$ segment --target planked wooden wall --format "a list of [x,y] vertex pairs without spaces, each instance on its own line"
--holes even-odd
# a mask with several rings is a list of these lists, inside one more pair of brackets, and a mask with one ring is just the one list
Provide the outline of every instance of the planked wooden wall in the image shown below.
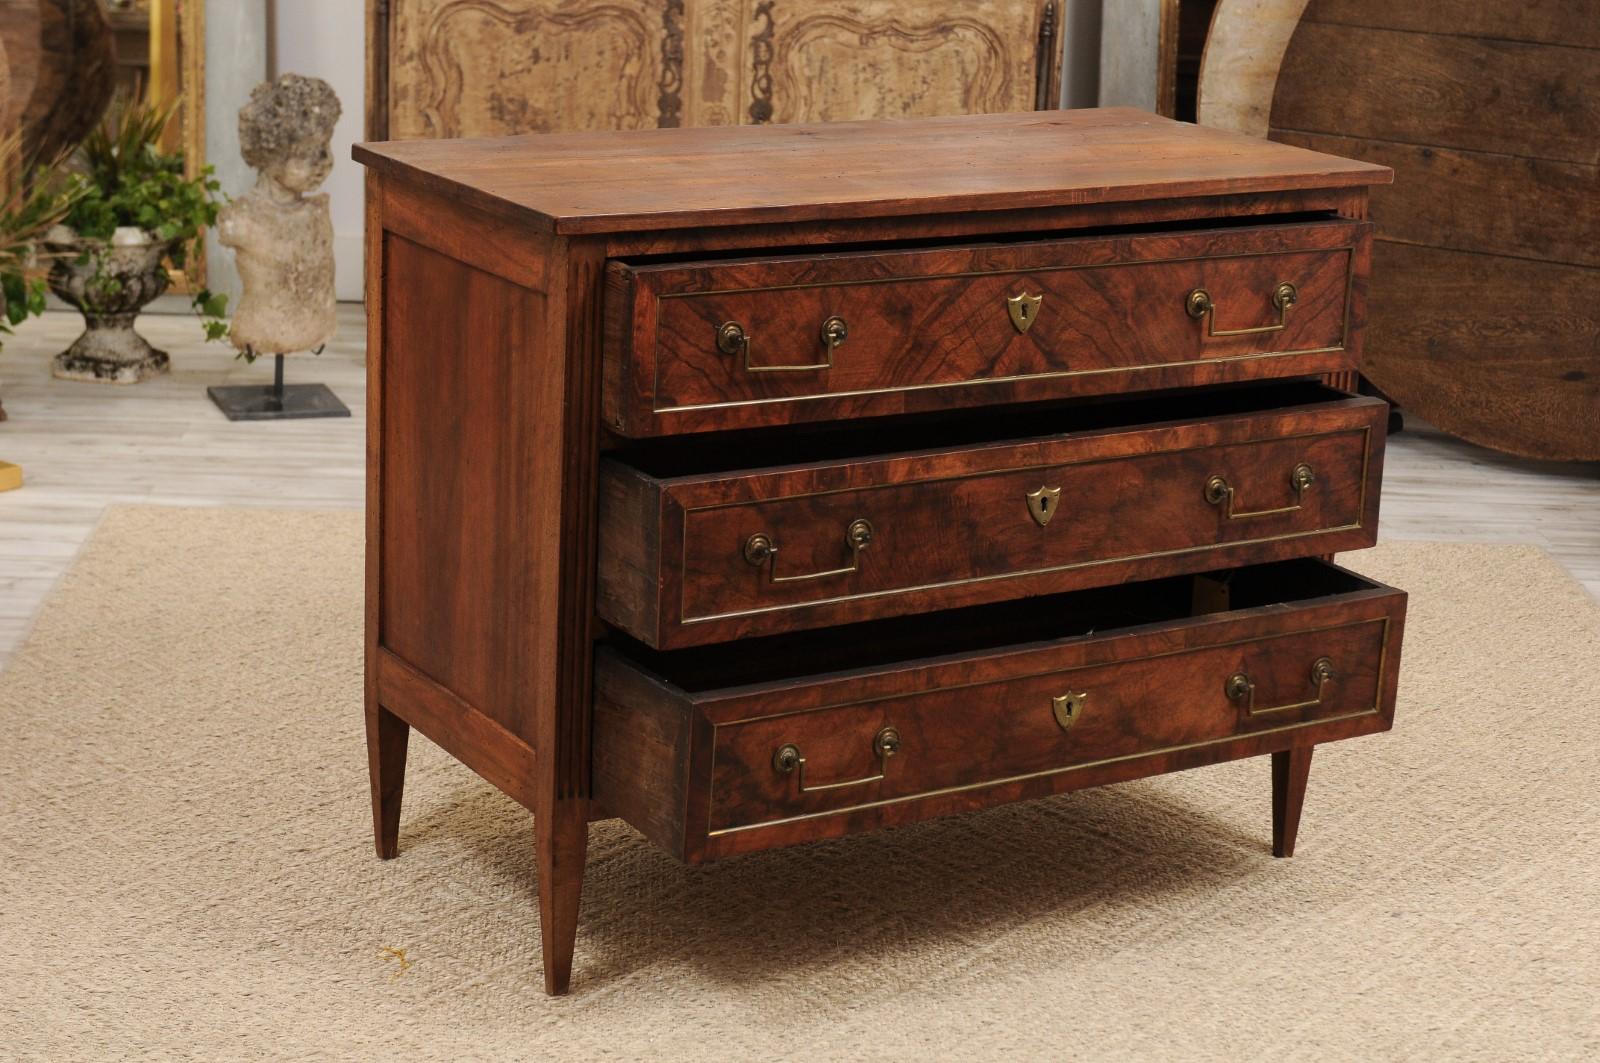
[[1311,0],[1283,58],[1271,114],[1272,138],[1394,167],[1396,183],[1373,193],[1372,216],[1378,229],[1365,371],[1370,380],[1402,404],[1454,435],[1512,453],[1541,458],[1600,459],[1600,0],[1485,3],[1480,0],[1431,0],[1425,5],[1376,0]]

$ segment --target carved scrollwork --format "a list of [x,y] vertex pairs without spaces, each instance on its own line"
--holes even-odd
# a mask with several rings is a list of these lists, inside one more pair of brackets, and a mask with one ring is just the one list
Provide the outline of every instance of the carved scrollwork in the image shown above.
[[557,6],[555,0],[412,0],[395,6],[394,27],[396,46],[390,69],[395,137],[489,135],[594,128],[623,129],[655,124],[664,86],[682,76],[655,69],[669,52],[670,13],[664,17],[658,0],[609,0]]
[[1021,110],[1035,106],[1036,24],[1031,4],[1015,27],[953,5],[932,5],[867,19],[839,11],[809,9],[803,14],[776,20],[769,0],[757,6],[757,17],[765,20],[754,47],[752,119],[759,104],[765,119],[788,122]]
[[684,0],[665,0],[663,11],[663,23],[662,58],[659,89],[657,126],[661,128],[675,128],[681,126],[684,53]]
[[773,113],[773,84],[771,71],[774,52],[774,25],[773,12],[774,0],[761,0],[755,5],[753,21],[758,27],[751,36],[752,72],[752,100],[748,113],[753,124],[765,124],[771,120]]

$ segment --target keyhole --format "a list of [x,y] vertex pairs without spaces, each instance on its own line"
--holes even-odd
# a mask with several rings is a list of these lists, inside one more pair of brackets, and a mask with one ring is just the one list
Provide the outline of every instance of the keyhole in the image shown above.
[[1021,304],[1019,311],[1019,317],[1025,322],[1027,321],[1030,313],[1028,306],[1025,304]]
[[1050,498],[1047,496],[1042,496],[1040,499],[1040,510],[1042,515],[1047,516],[1049,515]]

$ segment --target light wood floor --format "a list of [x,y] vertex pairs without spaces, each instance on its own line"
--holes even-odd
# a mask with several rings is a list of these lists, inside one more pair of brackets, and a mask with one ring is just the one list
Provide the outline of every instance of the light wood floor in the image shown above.
[[[271,382],[271,363],[245,366],[223,345],[198,343],[199,327],[192,317],[146,315],[139,325],[146,337],[172,354],[172,375],[139,386],[117,387],[58,381],[49,376],[49,357],[70,342],[79,329],[77,316],[58,312],[24,324],[0,354],[0,393],[11,419],[0,425],[0,459],[22,465],[28,485],[0,496],[0,660],[21,640],[35,611],[92,530],[106,504],[117,502],[331,509],[362,508],[364,497],[364,323],[358,306],[342,306],[340,335],[320,357],[291,360],[287,380],[326,382],[354,412],[350,419],[230,424],[209,402],[204,388],[215,383]],[[1549,551],[1600,598],[1600,465],[1551,465],[1513,459],[1458,442],[1413,422],[1391,442],[1385,475],[1381,536],[1393,538],[1536,543]],[[273,564],[273,542],[259,543],[262,565]]]

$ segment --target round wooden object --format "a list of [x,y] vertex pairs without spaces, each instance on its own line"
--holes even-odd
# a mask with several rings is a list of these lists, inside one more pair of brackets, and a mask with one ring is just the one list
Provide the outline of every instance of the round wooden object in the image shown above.
[[1395,185],[1374,190],[1371,211],[1377,229],[1364,373],[1399,404],[1454,435],[1493,448],[1536,458],[1600,460],[1600,0],[1552,0],[1538,5],[1454,0],[1402,5],[1391,0],[1310,0],[1281,63],[1271,113],[1273,139],[1394,167]]
[[0,24],[7,56],[25,76],[14,76],[7,111],[25,131],[25,150],[46,160],[76,145],[99,120],[111,98],[116,78],[114,44],[107,16],[99,0],[0,0]]
[[1281,62],[1308,0],[1220,0],[1213,12],[1202,55],[1197,94],[1197,120],[1200,125],[1229,129],[1260,137],[1268,134],[1270,112]]

